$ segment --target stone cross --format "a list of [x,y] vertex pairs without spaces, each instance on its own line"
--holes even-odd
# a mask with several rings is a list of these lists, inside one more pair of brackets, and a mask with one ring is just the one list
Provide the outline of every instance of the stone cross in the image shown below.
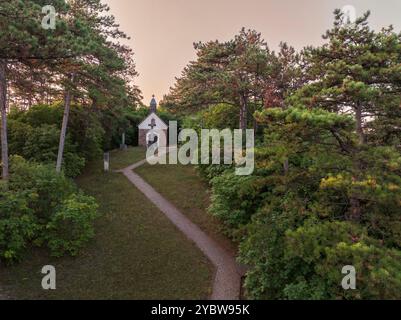
[[151,122],[151,124],[149,124],[149,128],[150,126],[153,131],[154,127],[158,126],[156,124],[156,123],[155,119],[152,119]]
[[123,133],[122,134],[122,144],[121,142],[120,148],[121,150],[125,150],[127,149],[126,140],[126,136],[125,132]]

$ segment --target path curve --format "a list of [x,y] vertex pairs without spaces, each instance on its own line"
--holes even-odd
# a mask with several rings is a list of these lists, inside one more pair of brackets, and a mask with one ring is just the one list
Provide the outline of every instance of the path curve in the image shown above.
[[169,201],[160,194],[148,183],[133,171],[135,169],[147,163],[146,159],[139,162],[119,171],[125,175],[133,185],[135,185],[147,198],[159,208],[175,226],[197,245],[202,252],[206,255],[216,268],[216,271],[211,298],[213,300],[236,300],[240,299],[241,287],[241,279],[245,272],[244,267],[238,264],[235,258],[221,246],[204,232],[195,224],[191,221],[182,213]]

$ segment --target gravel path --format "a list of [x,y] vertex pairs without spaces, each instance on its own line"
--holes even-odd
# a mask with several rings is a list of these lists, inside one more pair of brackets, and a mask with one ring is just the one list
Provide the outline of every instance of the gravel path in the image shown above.
[[241,278],[245,271],[245,269],[237,263],[234,257],[193,223],[170,202],[161,195],[150,185],[138,175],[133,172],[134,169],[139,167],[146,163],[146,159],[120,171],[128,178],[130,182],[138,188],[145,196],[159,208],[175,226],[197,245],[202,252],[206,255],[216,268],[216,273],[214,281],[213,290],[211,297],[212,300],[236,300],[240,299],[241,283]]

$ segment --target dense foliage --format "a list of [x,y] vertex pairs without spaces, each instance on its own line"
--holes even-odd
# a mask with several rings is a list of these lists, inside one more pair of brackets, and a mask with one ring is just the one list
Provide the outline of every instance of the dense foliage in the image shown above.
[[113,16],[109,14],[109,8],[98,0],[58,0],[50,2],[56,12],[55,28],[48,30],[42,27],[42,8],[50,3],[41,0],[17,1],[0,1],[0,109],[2,113],[1,139],[2,145],[2,179],[8,179],[8,155],[7,106],[15,105],[21,109],[28,109],[36,104],[50,104],[63,100],[64,110],[60,123],[59,143],[57,150],[56,170],[60,172],[65,159],[64,155],[71,104],[77,102],[88,110],[97,110],[112,109],[116,106],[125,108],[136,105],[141,97],[140,91],[131,81],[137,76],[132,50],[119,42],[129,37],[120,30]]
[[[127,132],[127,142],[134,145],[137,140],[136,126],[144,113],[138,105],[142,95],[133,80],[137,75],[132,50],[120,42],[129,37],[120,30],[108,7],[99,0],[52,0],[0,1],[0,76],[1,152],[0,227],[0,259],[11,262],[22,259],[27,247],[34,245],[46,245],[53,255],[60,256],[66,253],[75,255],[94,234],[93,223],[96,216],[96,204],[93,199],[82,194],[70,179],[79,175],[87,162],[101,157],[102,153],[120,145],[122,132]],[[44,28],[42,8],[49,5],[55,8],[55,28]],[[9,156],[13,157],[10,167]]]
[[[259,32],[243,29],[231,41],[195,43],[197,59],[189,64],[162,103],[163,110],[186,117],[182,125],[196,129],[254,128],[256,137],[256,169],[251,176],[236,176],[232,166],[199,166],[199,171],[210,183],[212,190],[210,212],[223,222],[225,232],[240,244],[240,261],[249,266],[245,284],[248,297],[256,299],[401,299],[401,36],[390,27],[375,32],[368,25],[369,12],[350,24],[340,10],[335,10],[334,26],[324,35],[325,44],[317,47],[307,47],[299,53],[285,43],[280,44],[278,52],[271,51]],[[0,87],[2,174],[0,198],[0,260],[10,262],[21,260],[30,246],[46,246],[54,256],[75,255],[94,235],[93,223],[97,215],[95,201],[78,190],[70,179],[79,174],[87,162],[120,145],[122,132],[126,134],[126,142],[134,146],[138,138],[137,126],[148,111],[138,106],[140,92],[131,80],[137,76],[131,50],[118,42],[126,37],[100,0],[51,1],[59,14],[56,31],[45,30],[39,25],[43,0],[0,1]],[[341,287],[342,267],[353,265],[357,273],[357,290],[347,290]],[[170,118],[169,112],[160,113],[166,121]]]
[[195,44],[198,59],[187,66],[171,91],[160,104],[174,113],[186,113],[190,110],[197,111],[213,106],[227,110],[231,114],[236,111],[236,117],[229,117],[230,121],[238,120],[236,124],[241,129],[245,129],[250,123],[254,124],[253,113],[263,106],[270,106],[274,104],[281,104],[286,96],[300,86],[302,79],[294,76],[300,74],[300,70],[296,65],[299,57],[291,47],[284,43],[280,43],[280,52],[276,54],[269,49],[261,34],[253,30],[242,29],[234,39],[226,42],[212,41],[205,43],[200,42]]
[[[198,60],[189,65],[164,103],[174,111],[190,115],[185,124],[194,128],[230,128],[239,121],[238,113],[230,112],[241,107],[241,102],[227,89],[228,85],[220,84],[220,78],[235,83],[225,72],[235,75],[230,68],[237,68],[238,74],[254,77],[240,79],[259,79],[263,84],[259,89],[254,82],[245,82],[233,88],[253,89],[248,93],[257,100],[253,114],[254,123],[248,121],[247,125],[256,128],[256,169],[253,175],[246,177],[236,176],[231,166],[200,166],[200,172],[210,182],[212,189],[211,213],[222,220],[226,232],[240,244],[240,260],[250,267],[245,282],[248,297],[259,299],[401,299],[401,151],[400,147],[401,109],[400,83],[401,47],[401,35],[394,32],[391,27],[377,32],[370,29],[368,22],[369,12],[353,23],[347,23],[341,11],[336,9],[334,26],[324,37],[326,43],[316,48],[309,47],[298,53],[286,45],[282,45],[279,54],[265,50],[264,72],[258,74],[259,78],[238,62],[256,62],[252,45],[239,56],[227,50],[246,34],[259,43],[265,43],[256,32],[242,32],[233,41],[223,44],[214,42],[197,46]],[[342,289],[342,268],[348,265],[354,266],[357,273],[357,290]],[[201,100],[200,105],[190,101],[195,92],[201,97],[217,98]],[[216,58],[236,62],[236,66],[225,64]],[[229,103],[215,104],[224,96]],[[191,113],[195,106],[199,111],[195,117]]]
[[20,157],[14,156],[11,162],[11,177],[7,187],[3,184],[0,196],[0,259],[9,262],[17,261],[23,258],[26,251],[32,245],[48,247],[52,255],[59,256],[65,253],[76,255],[83,246],[94,234],[93,222],[97,216],[97,206],[93,198],[83,195],[70,180],[62,175],[57,174],[54,168],[41,164],[32,164]]
[[[66,176],[75,177],[79,175],[87,162],[102,157],[103,151],[113,150],[121,145],[122,133],[126,132],[126,144],[135,146],[138,142],[138,125],[148,113],[148,108],[116,108],[112,110],[100,110],[96,112],[90,112],[83,106],[74,104],[71,109],[64,153],[63,170]],[[54,165],[57,157],[59,142],[61,120],[63,116],[63,107],[59,102],[52,105],[36,105],[25,111],[14,108],[9,116],[8,138],[10,154],[19,155],[32,161]]]

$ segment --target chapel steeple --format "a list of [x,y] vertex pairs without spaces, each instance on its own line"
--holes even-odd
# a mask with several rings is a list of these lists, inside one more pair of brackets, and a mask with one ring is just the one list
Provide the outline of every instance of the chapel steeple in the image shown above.
[[155,98],[155,95],[152,95],[152,99],[150,103],[150,113],[156,113],[157,109],[157,102]]

